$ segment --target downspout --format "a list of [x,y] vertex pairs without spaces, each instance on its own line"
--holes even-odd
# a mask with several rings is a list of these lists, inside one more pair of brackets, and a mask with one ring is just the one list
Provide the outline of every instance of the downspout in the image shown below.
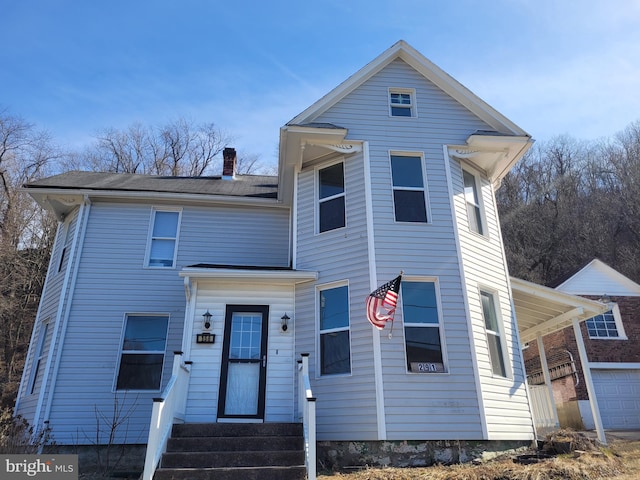
[[[58,342],[58,354],[56,355],[51,385],[50,393],[49,393],[43,418],[47,422],[51,410],[56,383],[54,380],[57,378],[59,368],[66,335],[67,326],[77,279],[80,261],[80,257],[82,252],[91,205],[89,198],[86,194],[79,213],[78,222],[79,226],[74,237],[73,246],[69,263],[69,271],[65,279],[65,284],[62,293],[66,292],[69,287],[69,293],[65,295],[66,301],[60,303],[59,313],[57,317],[63,321],[61,326],[58,321],[56,328],[60,327],[60,337]],[[47,366],[49,369],[49,360]]]
[[[364,177],[365,192],[365,208],[369,265],[370,291],[374,291],[378,287],[375,249],[372,196],[369,145],[368,141],[363,141],[363,148]],[[376,409],[378,433],[378,440],[387,440],[384,394],[384,387],[382,369],[382,359],[380,337],[380,332],[372,324],[372,340],[374,367],[374,373],[376,400]]]

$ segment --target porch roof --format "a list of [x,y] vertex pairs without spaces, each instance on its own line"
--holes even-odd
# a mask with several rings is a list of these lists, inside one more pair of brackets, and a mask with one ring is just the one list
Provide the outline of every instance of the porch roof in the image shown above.
[[572,325],[572,320],[575,318],[582,321],[608,311],[608,306],[600,302],[582,297],[561,292],[554,289],[523,280],[511,277],[511,286],[520,339],[522,344],[535,340],[539,335],[543,336],[565,328]]

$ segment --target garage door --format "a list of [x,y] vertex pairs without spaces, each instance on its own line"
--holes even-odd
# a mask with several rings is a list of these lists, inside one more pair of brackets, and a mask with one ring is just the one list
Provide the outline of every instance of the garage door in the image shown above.
[[604,429],[640,429],[640,370],[631,369],[621,370],[592,370],[593,381],[597,397]]

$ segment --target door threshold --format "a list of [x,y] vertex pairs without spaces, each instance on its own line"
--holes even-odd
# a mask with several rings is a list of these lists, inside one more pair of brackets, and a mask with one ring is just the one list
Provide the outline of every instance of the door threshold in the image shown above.
[[219,418],[217,419],[217,423],[264,423],[264,419],[242,418],[228,418],[224,417],[226,418]]

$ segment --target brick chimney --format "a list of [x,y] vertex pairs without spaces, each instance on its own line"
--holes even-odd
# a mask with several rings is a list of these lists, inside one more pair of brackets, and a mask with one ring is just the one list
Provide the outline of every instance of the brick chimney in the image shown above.
[[231,180],[235,178],[236,170],[237,159],[236,150],[228,147],[223,150],[223,163],[222,178],[226,180]]

